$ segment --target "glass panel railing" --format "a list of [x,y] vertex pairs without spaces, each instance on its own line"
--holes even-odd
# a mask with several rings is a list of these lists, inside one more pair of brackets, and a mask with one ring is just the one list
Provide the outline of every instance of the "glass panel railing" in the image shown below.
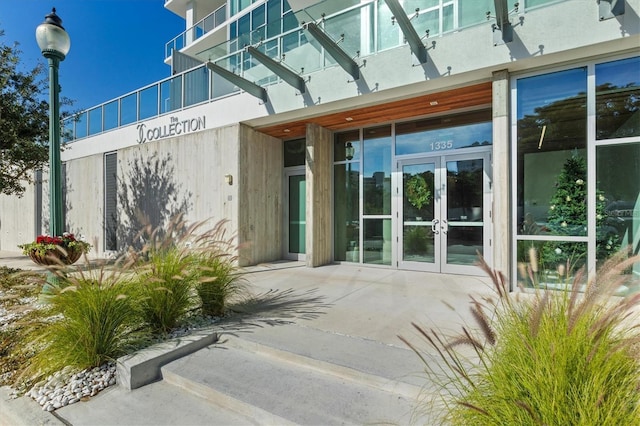
[[153,117],[158,115],[158,85],[154,85],[139,91],[139,110],[138,119],[141,120],[148,118]]
[[198,22],[193,26],[166,43],[165,52],[165,59],[169,58],[174,49],[179,51],[191,43],[192,43],[214,29],[222,25],[227,20],[227,11],[226,4],[224,4],[217,9]]
[[125,125],[133,123],[137,120],[137,93],[133,93],[120,99],[120,125]]
[[184,73],[184,105],[185,107],[206,101],[209,97],[209,70],[205,67],[200,67]]
[[89,110],[88,114],[88,118],[89,122],[88,125],[89,131],[89,135],[94,135],[102,132],[102,106]]
[[110,130],[118,127],[119,125],[118,116],[119,118],[118,100],[114,100],[104,105],[103,108],[104,113],[103,118],[104,122],[103,125],[104,131]]
[[[244,50],[246,45],[253,45],[264,54],[302,76],[330,66],[335,66],[335,62],[312,36],[302,29],[304,22],[314,21],[351,57],[364,56],[405,44],[404,36],[384,0],[325,0],[309,8],[294,13],[286,13],[278,22],[267,19],[265,24],[236,38],[226,41],[194,55],[202,62],[210,61],[258,85],[266,85],[277,81],[278,77]],[[93,135],[203,102],[239,93],[240,88],[202,65],[78,114],[65,120],[63,140],[67,142]],[[487,22],[487,13],[494,14],[494,0],[415,0],[403,2],[405,10],[418,34],[423,38],[427,29],[431,35]],[[225,23],[227,10],[224,5],[192,27],[199,37]],[[167,57],[174,48],[183,48],[187,39],[186,31],[167,44]],[[525,0],[524,9],[546,6],[563,0]],[[516,0],[508,0],[509,9],[513,11]],[[520,12],[523,7],[520,1]]]
[[161,103],[161,113],[164,113],[176,110],[182,108],[182,74],[160,83]]
[[74,117],[75,123],[75,132],[76,138],[83,138],[87,136],[87,111],[85,111],[80,113]]

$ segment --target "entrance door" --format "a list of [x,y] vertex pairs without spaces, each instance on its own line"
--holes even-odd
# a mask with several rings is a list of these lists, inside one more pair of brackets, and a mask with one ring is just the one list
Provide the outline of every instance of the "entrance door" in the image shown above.
[[401,176],[398,185],[399,202],[398,209],[399,224],[398,235],[398,267],[403,268],[439,272],[479,275],[480,271],[475,264],[480,253],[486,257],[489,253],[490,233],[485,225],[490,223],[490,201],[489,159],[488,153],[445,155],[400,161],[397,166]]
[[284,258],[296,260],[305,260],[306,238],[306,187],[305,172],[302,168],[301,170],[291,170],[285,172],[285,206],[286,206],[284,227],[285,231],[284,239],[285,243]]

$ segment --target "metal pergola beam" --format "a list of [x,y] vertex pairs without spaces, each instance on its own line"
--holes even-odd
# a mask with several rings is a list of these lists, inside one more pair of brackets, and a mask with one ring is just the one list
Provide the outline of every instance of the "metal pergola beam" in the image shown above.
[[304,27],[312,36],[327,52],[330,56],[336,60],[340,66],[356,80],[360,79],[360,73],[358,64],[343,50],[321,29],[314,23],[306,23]]
[[305,92],[305,83],[303,78],[289,69],[252,46],[247,46],[246,51],[259,62],[281,78],[286,82],[303,93]]
[[502,42],[507,43],[513,41],[513,29],[511,24],[509,20],[509,12],[507,2],[507,0],[494,0],[495,9],[496,13],[496,24],[494,28],[494,45],[499,44],[500,39],[497,38],[497,32],[499,32],[501,37]]
[[413,53],[419,61],[421,63],[427,63],[427,51],[420,37],[411,23],[411,22],[398,0],[385,0],[386,3],[393,15],[410,47]]
[[262,87],[253,83],[234,73],[222,67],[211,62],[206,63],[207,68],[216,74],[220,75],[223,78],[237,86],[241,89],[265,102],[268,100],[266,90]]

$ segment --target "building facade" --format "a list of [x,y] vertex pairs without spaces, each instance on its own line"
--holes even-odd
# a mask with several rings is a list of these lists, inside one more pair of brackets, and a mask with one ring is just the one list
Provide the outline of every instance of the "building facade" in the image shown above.
[[[64,152],[66,227],[93,242],[98,255],[124,249],[145,220],[157,225],[179,212],[189,220],[228,219],[229,229],[237,233],[241,263],[246,265],[281,259],[299,259],[314,267],[337,261],[454,274],[483,274],[475,264],[480,253],[494,267],[514,277],[523,275],[523,264],[535,260],[546,285],[558,285],[578,266],[593,270],[616,251],[637,255],[640,249],[640,0],[529,0],[165,0],[165,8],[185,18],[186,30],[167,43],[165,57],[172,76],[84,112],[65,124],[67,148]],[[2,198],[1,250],[9,250],[46,229],[46,185],[37,182],[22,199]],[[629,270],[630,281],[639,281],[640,264]]]

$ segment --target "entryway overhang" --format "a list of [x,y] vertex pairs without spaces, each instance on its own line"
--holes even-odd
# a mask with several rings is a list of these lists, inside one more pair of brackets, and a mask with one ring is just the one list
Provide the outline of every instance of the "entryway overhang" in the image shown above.
[[[259,126],[251,126],[256,130],[279,139],[291,139],[305,137],[307,124],[313,123],[332,131],[337,131],[366,126],[374,124],[408,119],[414,117],[420,117],[491,105],[492,99],[492,82],[484,82],[455,89],[388,102],[383,102],[375,105],[339,110],[334,112],[292,120],[275,124]],[[306,108],[311,112],[314,108]]]

